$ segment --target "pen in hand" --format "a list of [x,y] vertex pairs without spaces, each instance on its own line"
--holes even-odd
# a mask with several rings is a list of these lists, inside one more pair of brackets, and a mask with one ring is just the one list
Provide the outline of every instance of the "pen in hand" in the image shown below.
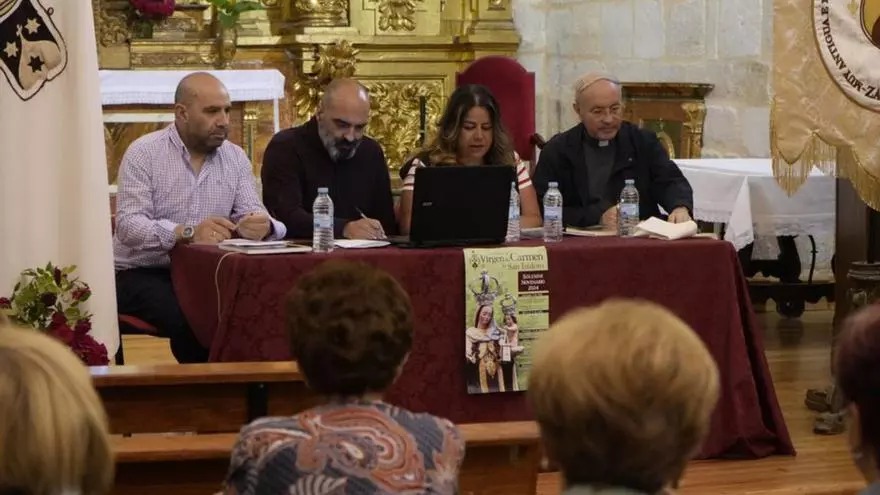
[[[383,228],[379,222],[376,222],[378,226],[379,232],[379,239],[386,239],[387,237],[385,233]],[[358,212],[362,219],[367,220],[373,220],[371,219],[365,215],[361,209],[357,207],[355,207],[356,211]]]

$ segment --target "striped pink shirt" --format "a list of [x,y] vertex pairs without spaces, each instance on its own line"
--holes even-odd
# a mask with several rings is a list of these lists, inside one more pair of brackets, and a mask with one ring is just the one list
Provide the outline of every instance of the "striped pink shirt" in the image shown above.
[[[174,231],[177,225],[196,225],[211,216],[225,217],[235,223],[247,213],[258,212],[267,213],[257,193],[250,162],[243,149],[227,140],[207,157],[197,177],[189,164],[190,156],[174,124],[163,129],[144,135],[131,144],[124,155],[119,173],[116,201],[116,231],[114,237],[114,257],[117,270],[139,267],[157,267],[170,265],[169,251],[176,245]],[[282,239],[287,232],[284,224],[272,219],[273,228],[269,239]]]

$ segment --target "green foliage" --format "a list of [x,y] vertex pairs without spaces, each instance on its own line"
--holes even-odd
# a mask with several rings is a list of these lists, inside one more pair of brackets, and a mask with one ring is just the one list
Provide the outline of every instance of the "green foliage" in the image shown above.
[[258,1],[250,0],[207,0],[209,4],[213,5],[217,11],[218,19],[222,27],[226,29],[232,29],[236,24],[241,13],[249,11],[260,10],[264,9]]
[[44,267],[24,270],[19,281],[16,285],[10,298],[0,298],[0,308],[13,322],[43,330],[49,329],[56,314],[63,315],[69,323],[89,319],[90,315],[78,307],[90,297],[91,291],[87,284],[72,276],[77,266],[69,266],[61,268],[55,267],[51,262]]

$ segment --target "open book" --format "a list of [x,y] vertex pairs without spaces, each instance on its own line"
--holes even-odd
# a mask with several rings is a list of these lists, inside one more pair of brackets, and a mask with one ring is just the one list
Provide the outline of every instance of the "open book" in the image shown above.
[[692,220],[682,223],[671,223],[660,219],[656,217],[652,217],[637,224],[635,235],[641,237],[650,237],[668,240],[673,240],[694,237],[698,231],[697,223]]
[[273,254],[300,253],[312,252],[311,246],[298,244],[288,241],[252,241],[244,239],[228,239],[220,243],[218,247],[223,250],[252,255]]

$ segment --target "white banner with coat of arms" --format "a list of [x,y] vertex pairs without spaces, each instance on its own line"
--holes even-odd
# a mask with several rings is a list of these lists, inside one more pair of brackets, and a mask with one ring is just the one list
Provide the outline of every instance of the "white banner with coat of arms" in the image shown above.
[[111,358],[118,345],[118,335],[107,173],[96,42],[91,2],[83,0],[0,0],[0,163],[0,297],[8,297],[23,270],[53,264],[57,266],[77,265],[75,275],[90,286],[92,295],[86,304],[92,315],[92,337],[105,344]]
[[547,277],[549,268],[546,248],[534,247],[464,249],[466,294],[465,331],[465,371],[468,394],[476,394],[499,392],[513,392],[526,390],[533,346],[538,337],[549,328],[549,289]]
[[774,44],[772,138],[771,142],[775,175],[786,190],[792,192],[805,181],[814,166],[850,179],[863,199],[874,208],[880,207],[880,148],[876,143],[880,127],[880,0],[774,0]]

